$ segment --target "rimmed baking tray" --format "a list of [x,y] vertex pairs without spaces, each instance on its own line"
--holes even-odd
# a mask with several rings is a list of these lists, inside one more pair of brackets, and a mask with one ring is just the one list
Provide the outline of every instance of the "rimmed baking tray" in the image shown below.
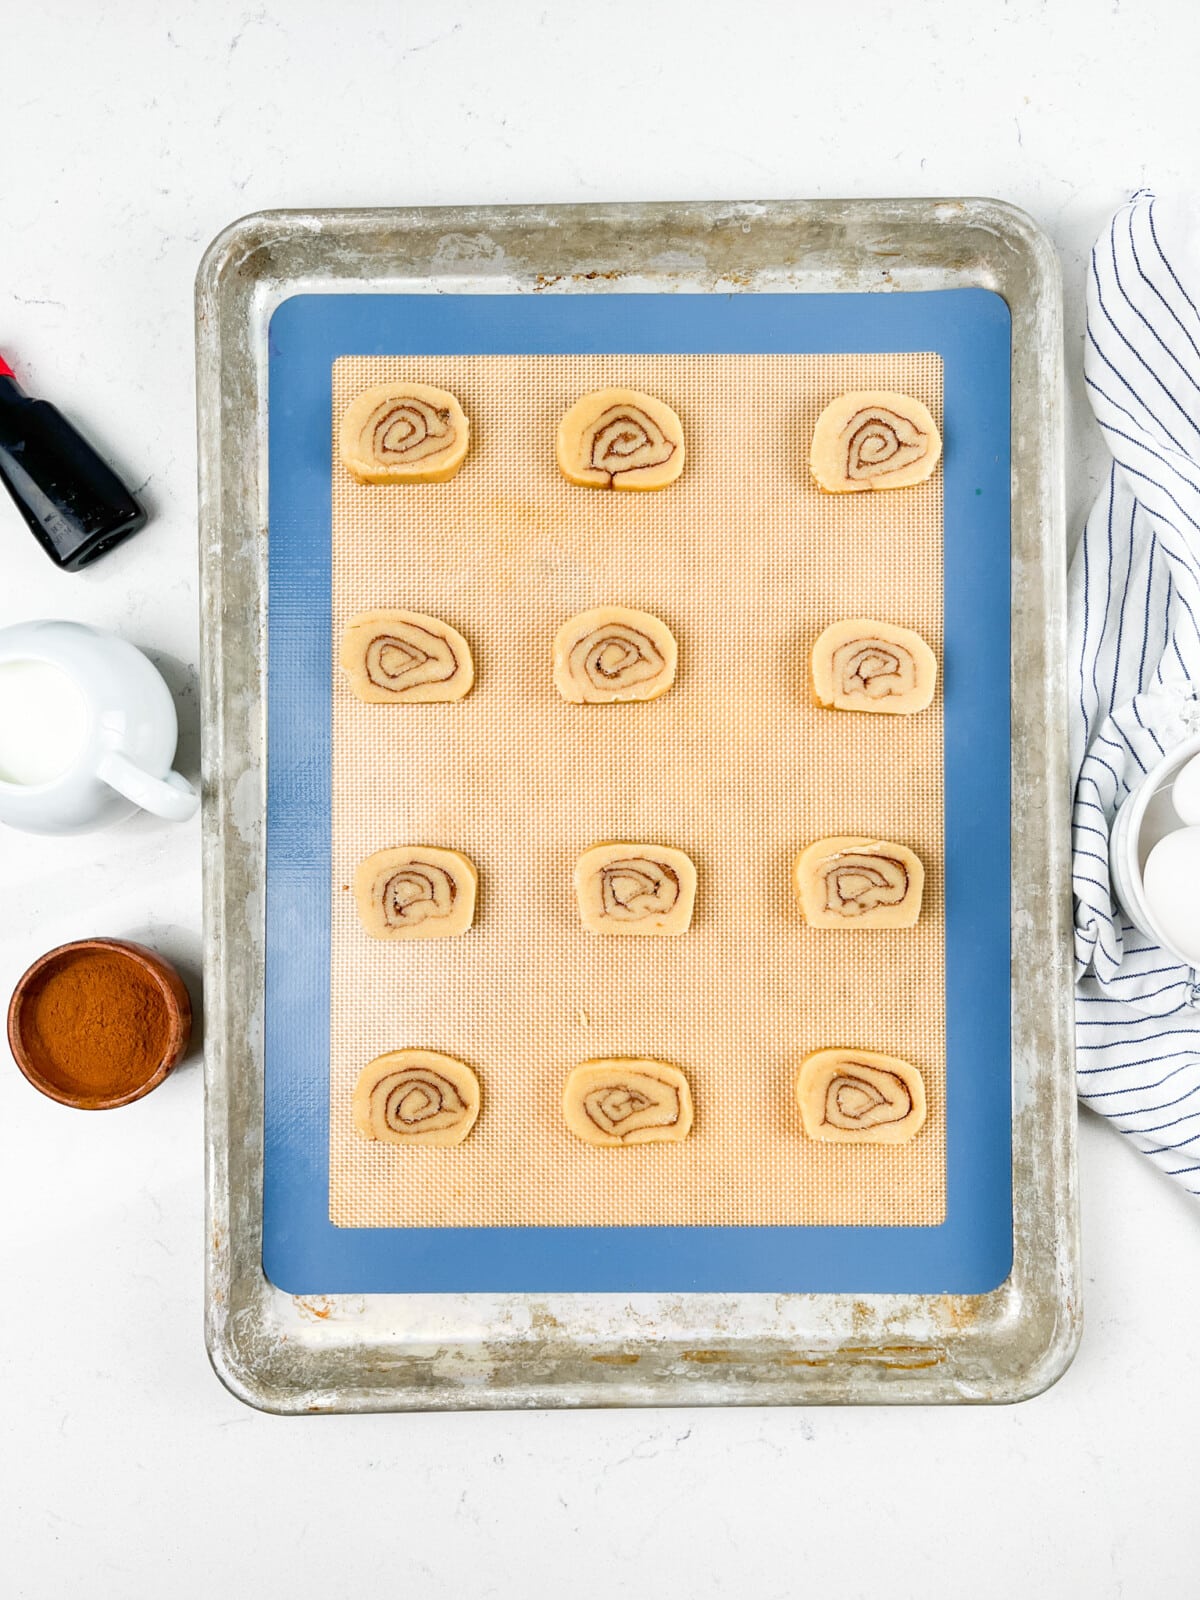
[[[1014,1399],[1044,1388],[1069,1361],[1078,1333],[1063,671],[1060,298],[1055,260],[1046,241],[1021,214],[990,200],[263,214],[237,223],[209,248],[197,288],[205,650],[210,1352],[223,1379],[248,1402],[281,1411],[504,1405]],[[269,323],[280,303],[296,295],[591,295],[701,293],[734,296],[895,293],[987,289],[1005,300],[1012,320],[1012,577],[1011,1272],[985,1292],[856,1292],[852,1274],[829,1293],[673,1292],[331,1293],[316,1279],[299,1295],[275,1287],[263,1273],[263,1078],[266,816]]]

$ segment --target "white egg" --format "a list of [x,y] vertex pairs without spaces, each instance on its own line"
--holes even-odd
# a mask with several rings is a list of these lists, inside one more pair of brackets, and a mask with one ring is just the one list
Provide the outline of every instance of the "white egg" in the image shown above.
[[1172,801],[1175,811],[1184,823],[1190,825],[1200,825],[1200,753],[1187,761],[1176,776],[1172,788]]
[[1165,836],[1150,851],[1143,874],[1144,899],[1154,921],[1164,938],[1179,955],[1200,965],[1200,825],[1183,828]]

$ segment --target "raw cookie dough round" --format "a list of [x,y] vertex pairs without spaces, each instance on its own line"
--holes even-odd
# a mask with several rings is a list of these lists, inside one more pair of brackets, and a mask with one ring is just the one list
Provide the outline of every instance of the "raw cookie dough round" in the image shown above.
[[554,650],[554,683],[563,699],[575,703],[597,703],[647,701],[664,694],[674,683],[677,660],[676,642],[667,625],[648,613],[622,607],[608,606],[585,611],[569,619],[557,632]]
[[919,1070],[903,1060],[871,1051],[828,1049],[810,1055],[801,1063],[794,1087],[805,1131],[810,1138],[829,1142],[899,1144],[917,1135],[926,1120],[925,1086]]
[[473,861],[456,850],[411,846],[380,850],[361,861],[354,874],[354,891],[358,912],[366,931],[374,938],[384,940],[447,938],[467,931],[473,923],[478,877]]
[[470,649],[462,635],[444,621],[423,614],[402,610],[371,610],[352,617],[344,630],[339,655],[340,666],[347,674],[352,692],[361,700],[378,704],[443,702],[464,699],[474,684],[474,668]]
[[920,483],[932,475],[941,453],[941,437],[929,410],[913,397],[892,391],[852,391],[833,400],[821,414],[814,429],[810,455],[811,470],[820,490],[832,493],[902,488]]
[[624,490],[660,490],[675,481],[683,471],[685,451],[682,423],[672,408],[656,398],[635,390],[616,387],[593,391],[580,398],[561,419],[557,439],[557,457],[561,471],[572,483],[589,487]]
[[452,478],[462,464],[469,445],[469,425],[458,399],[448,391],[426,384],[395,382],[372,386],[358,395],[346,410],[340,428],[340,457],[347,470],[360,482],[376,484],[439,482]]
[[858,836],[832,836],[815,841],[798,854],[793,867],[793,879],[805,919],[811,926],[829,928],[897,928],[914,926],[920,914],[924,879],[923,864],[913,852],[902,845]]
[[451,1146],[461,1143],[473,1128],[480,1110],[480,1086],[474,1071],[462,1062],[435,1051],[407,1049],[384,1054],[371,1061],[359,1076],[353,1093],[352,1110],[356,1129],[368,1139],[401,1145]]
[[825,707],[849,711],[908,714],[924,711],[932,701],[937,677],[937,660],[923,637],[909,629],[869,619],[857,618],[834,623],[822,632],[813,646],[811,664],[815,700]]
[[693,1122],[693,1108],[689,1084],[681,1071],[670,1064],[650,1059],[632,1058],[589,1061],[573,1068],[564,1087],[563,1110],[568,1129],[587,1144],[608,1147],[650,1142],[678,1142],[687,1137]]
[[629,843],[600,844],[586,851],[577,862],[574,877],[581,919],[586,929],[599,934],[626,935],[680,935],[687,931],[692,917],[697,878],[695,866],[683,851],[663,846]]

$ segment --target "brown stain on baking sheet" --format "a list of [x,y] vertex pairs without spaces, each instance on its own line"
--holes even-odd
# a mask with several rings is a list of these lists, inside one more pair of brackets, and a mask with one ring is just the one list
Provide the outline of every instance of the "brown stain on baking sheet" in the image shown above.
[[947,1352],[941,1348],[919,1345],[842,1346],[825,1356],[811,1356],[793,1355],[779,1358],[782,1365],[820,1368],[847,1364],[858,1365],[880,1365],[897,1370],[917,1370],[939,1366],[947,1359]]
[[936,1298],[932,1304],[950,1326],[957,1331],[961,1331],[974,1325],[979,1319],[985,1307],[986,1297],[944,1295]]
[[622,269],[612,270],[591,270],[582,273],[564,274],[537,274],[534,283],[534,292],[542,292],[564,281],[577,282],[589,282],[599,280],[616,281],[627,275]]
[[824,1355],[783,1354],[773,1357],[755,1358],[741,1351],[707,1349],[684,1351],[680,1357],[681,1361],[702,1365],[778,1365],[789,1367],[823,1368],[844,1365],[878,1365],[895,1370],[919,1370],[938,1366],[947,1360],[947,1350],[936,1346],[896,1344],[892,1345],[877,1345],[863,1344],[843,1346]]

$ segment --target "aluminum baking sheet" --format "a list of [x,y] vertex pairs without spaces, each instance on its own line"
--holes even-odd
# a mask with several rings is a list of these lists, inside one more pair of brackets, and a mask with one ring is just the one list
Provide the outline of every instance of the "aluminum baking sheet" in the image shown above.
[[[1011,1398],[1043,1386],[1068,1359],[1077,1330],[1062,746],[1043,732],[1061,726],[1061,518],[1058,281],[1044,241],[1016,214],[992,202],[895,203],[258,217],[237,225],[208,252],[199,291],[209,775],[208,828],[211,1212],[210,1343],[219,1371],[248,1400],[274,1408],[895,1398]],[[1038,998],[1003,988],[998,1036],[1012,1019],[1011,1159],[994,1066],[961,1101],[981,1138],[950,1140],[948,1217],[940,1229],[741,1229],[743,1271],[677,1237],[631,1276],[628,1250],[565,1252],[495,1249],[497,1230],[479,1230],[449,1275],[430,1274],[421,1230],[332,1230],[317,1152],[328,1113],[327,1069],[312,1077],[313,1053],[268,1051],[267,1162],[262,1140],[264,994],[264,678],[267,371],[288,360],[287,407],[271,408],[274,455],[292,447],[291,418],[323,416],[325,484],[308,503],[272,499],[272,584],[291,560],[319,599],[328,547],[328,403],[330,355],[407,347],[380,309],[437,289],[471,299],[428,301],[439,347],[480,351],[495,334],[512,350],[514,318],[537,349],[538,329],[600,321],[612,295],[682,295],[662,318],[680,350],[705,349],[696,325],[716,321],[720,349],[946,349],[964,409],[986,365],[984,322],[948,339],[949,315],[912,332],[926,306],[1004,301],[1012,317],[1012,573],[1023,578],[1013,632],[1012,971],[1039,972]],[[985,482],[988,462],[947,451],[947,521],[977,483],[953,479],[954,461]],[[311,306],[310,338],[269,338],[271,316]],[[954,769],[996,783],[984,760]],[[976,971],[976,1002],[987,1010],[988,978]],[[1036,936],[1042,948],[1032,967],[1020,945]],[[799,345],[780,342],[781,328],[804,327]],[[961,824],[948,830],[948,851],[969,838]],[[921,1233],[915,1256],[894,1236]],[[296,974],[321,972],[320,950]],[[272,784],[285,773],[273,743]],[[388,1294],[405,1284],[438,1293]]]

